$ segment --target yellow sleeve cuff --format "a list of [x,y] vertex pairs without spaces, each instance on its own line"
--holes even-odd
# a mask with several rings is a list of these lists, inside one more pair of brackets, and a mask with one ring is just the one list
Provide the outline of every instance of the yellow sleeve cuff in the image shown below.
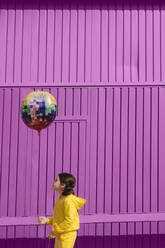
[[52,225],[53,218],[47,218],[48,220],[46,224],[51,225]]

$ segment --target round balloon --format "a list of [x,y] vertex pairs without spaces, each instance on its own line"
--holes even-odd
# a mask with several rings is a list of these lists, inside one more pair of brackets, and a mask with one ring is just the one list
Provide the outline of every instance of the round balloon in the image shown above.
[[21,112],[22,118],[25,124],[29,127],[38,131],[38,135],[42,129],[46,127],[55,119],[57,110],[57,105],[56,101],[53,96],[49,93],[44,91],[34,91],[26,96],[22,103],[21,108]]

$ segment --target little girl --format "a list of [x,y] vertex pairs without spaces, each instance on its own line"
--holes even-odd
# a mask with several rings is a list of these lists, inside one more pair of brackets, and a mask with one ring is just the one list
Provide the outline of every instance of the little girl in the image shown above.
[[53,184],[52,189],[58,191],[60,195],[60,196],[56,201],[54,207],[53,216],[52,218],[48,218],[41,216],[38,217],[39,223],[41,224],[45,224],[52,225],[52,231],[49,235],[48,237],[51,238],[56,238],[55,244],[55,248],[73,248],[77,235],[77,231],[79,228],[79,216],[77,210],[79,210],[82,208],[86,201],[85,199],[75,196],[74,193],[73,188],[75,187],[76,181],[75,177],[73,175],[66,173],[60,173],[56,179]]

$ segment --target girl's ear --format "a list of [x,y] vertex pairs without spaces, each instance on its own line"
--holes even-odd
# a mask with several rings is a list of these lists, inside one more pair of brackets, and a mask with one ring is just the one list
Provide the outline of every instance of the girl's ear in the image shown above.
[[62,183],[61,186],[62,190],[66,189],[65,188],[65,184]]

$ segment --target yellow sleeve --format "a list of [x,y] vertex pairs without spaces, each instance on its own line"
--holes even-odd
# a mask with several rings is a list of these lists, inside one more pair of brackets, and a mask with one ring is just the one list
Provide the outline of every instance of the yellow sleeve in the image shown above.
[[53,218],[47,218],[48,220],[46,224],[51,225],[52,225]]
[[68,200],[64,202],[64,219],[60,224],[54,223],[53,224],[52,228],[52,232],[57,233],[59,233],[71,231],[75,229],[75,219],[77,211],[77,210],[75,206],[72,201],[71,201]]

